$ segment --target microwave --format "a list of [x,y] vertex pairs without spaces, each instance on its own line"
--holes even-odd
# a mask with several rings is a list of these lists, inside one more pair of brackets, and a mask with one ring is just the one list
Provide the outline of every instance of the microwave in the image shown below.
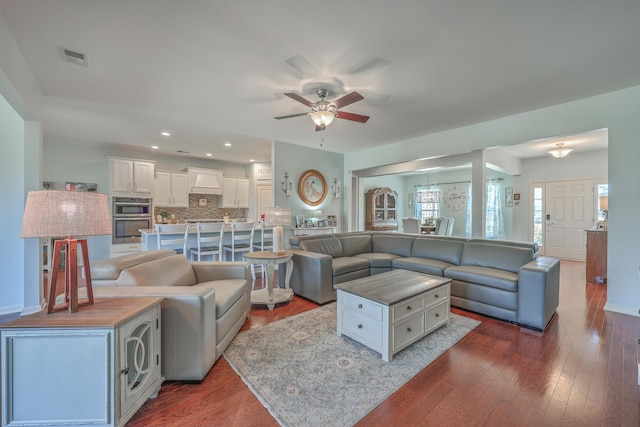
[[152,216],[151,198],[137,198],[117,197],[113,197],[112,208],[112,216],[116,217],[117,216]]
[[118,243],[141,242],[141,232],[138,230],[145,229],[153,229],[152,216],[130,217],[119,217],[113,216],[112,223],[113,221],[112,234],[112,243]]

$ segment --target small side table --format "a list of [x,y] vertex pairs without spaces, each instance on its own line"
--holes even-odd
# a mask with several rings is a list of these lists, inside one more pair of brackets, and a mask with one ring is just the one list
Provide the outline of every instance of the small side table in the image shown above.
[[[269,310],[273,310],[276,303],[291,301],[293,297],[293,292],[289,285],[293,267],[292,253],[288,251],[282,251],[278,253],[271,251],[259,251],[244,253],[244,258],[249,262],[253,264],[260,264],[266,266],[266,272],[265,276],[266,286],[265,288],[252,291],[251,296],[251,300],[252,304],[266,304]],[[286,267],[285,288],[273,288],[273,277],[276,264],[283,264],[286,263]]]

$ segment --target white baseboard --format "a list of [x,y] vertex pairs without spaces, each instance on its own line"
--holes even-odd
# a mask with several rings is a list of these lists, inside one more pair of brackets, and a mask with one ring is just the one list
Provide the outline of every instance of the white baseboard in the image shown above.
[[0,315],[3,315],[17,313],[21,312],[23,307],[19,305],[14,305],[16,306],[12,306],[0,307]]
[[604,310],[633,316],[640,317],[640,313],[639,313],[637,308],[622,305],[614,304],[607,302],[604,307]]
[[45,306],[38,305],[34,305],[36,306],[24,307],[21,312],[21,316],[25,316],[28,315],[41,311],[44,307]]

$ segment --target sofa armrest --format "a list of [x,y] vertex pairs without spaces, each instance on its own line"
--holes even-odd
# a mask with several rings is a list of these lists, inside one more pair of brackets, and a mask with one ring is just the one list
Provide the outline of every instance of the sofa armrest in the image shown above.
[[199,261],[201,262],[192,262],[191,264],[196,275],[197,283],[207,282],[211,281],[227,279],[244,279],[251,285],[252,281],[250,265],[248,262],[235,262],[231,261],[213,262]]
[[[313,301],[319,304],[327,303],[333,301],[333,280],[332,257],[328,255],[308,251],[292,249],[293,257],[293,268],[290,280],[290,285],[295,294]],[[280,269],[280,283],[284,283],[284,276],[286,273],[286,267]]]
[[519,271],[518,296],[518,324],[525,325],[540,330],[544,330],[556,311],[559,301],[560,261],[556,259],[545,257],[541,257],[533,260],[522,266]]

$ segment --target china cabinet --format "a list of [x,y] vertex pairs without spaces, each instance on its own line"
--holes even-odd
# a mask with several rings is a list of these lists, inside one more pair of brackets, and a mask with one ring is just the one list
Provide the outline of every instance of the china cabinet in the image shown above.
[[365,195],[365,230],[383,231],[398,230],[397,212],[396,208],[398,196],[396,192],[387,187],[370,189]]
[[18,319],[0,327],[2,371],[2,425],[70,425],[123,426],[149,397],[156,396],[162,384],[160,350],[161,339],[160,306],[163,298],[126,298],[98,299],[92,304],[75,313],[65,311],[49,314],[44,311]]

